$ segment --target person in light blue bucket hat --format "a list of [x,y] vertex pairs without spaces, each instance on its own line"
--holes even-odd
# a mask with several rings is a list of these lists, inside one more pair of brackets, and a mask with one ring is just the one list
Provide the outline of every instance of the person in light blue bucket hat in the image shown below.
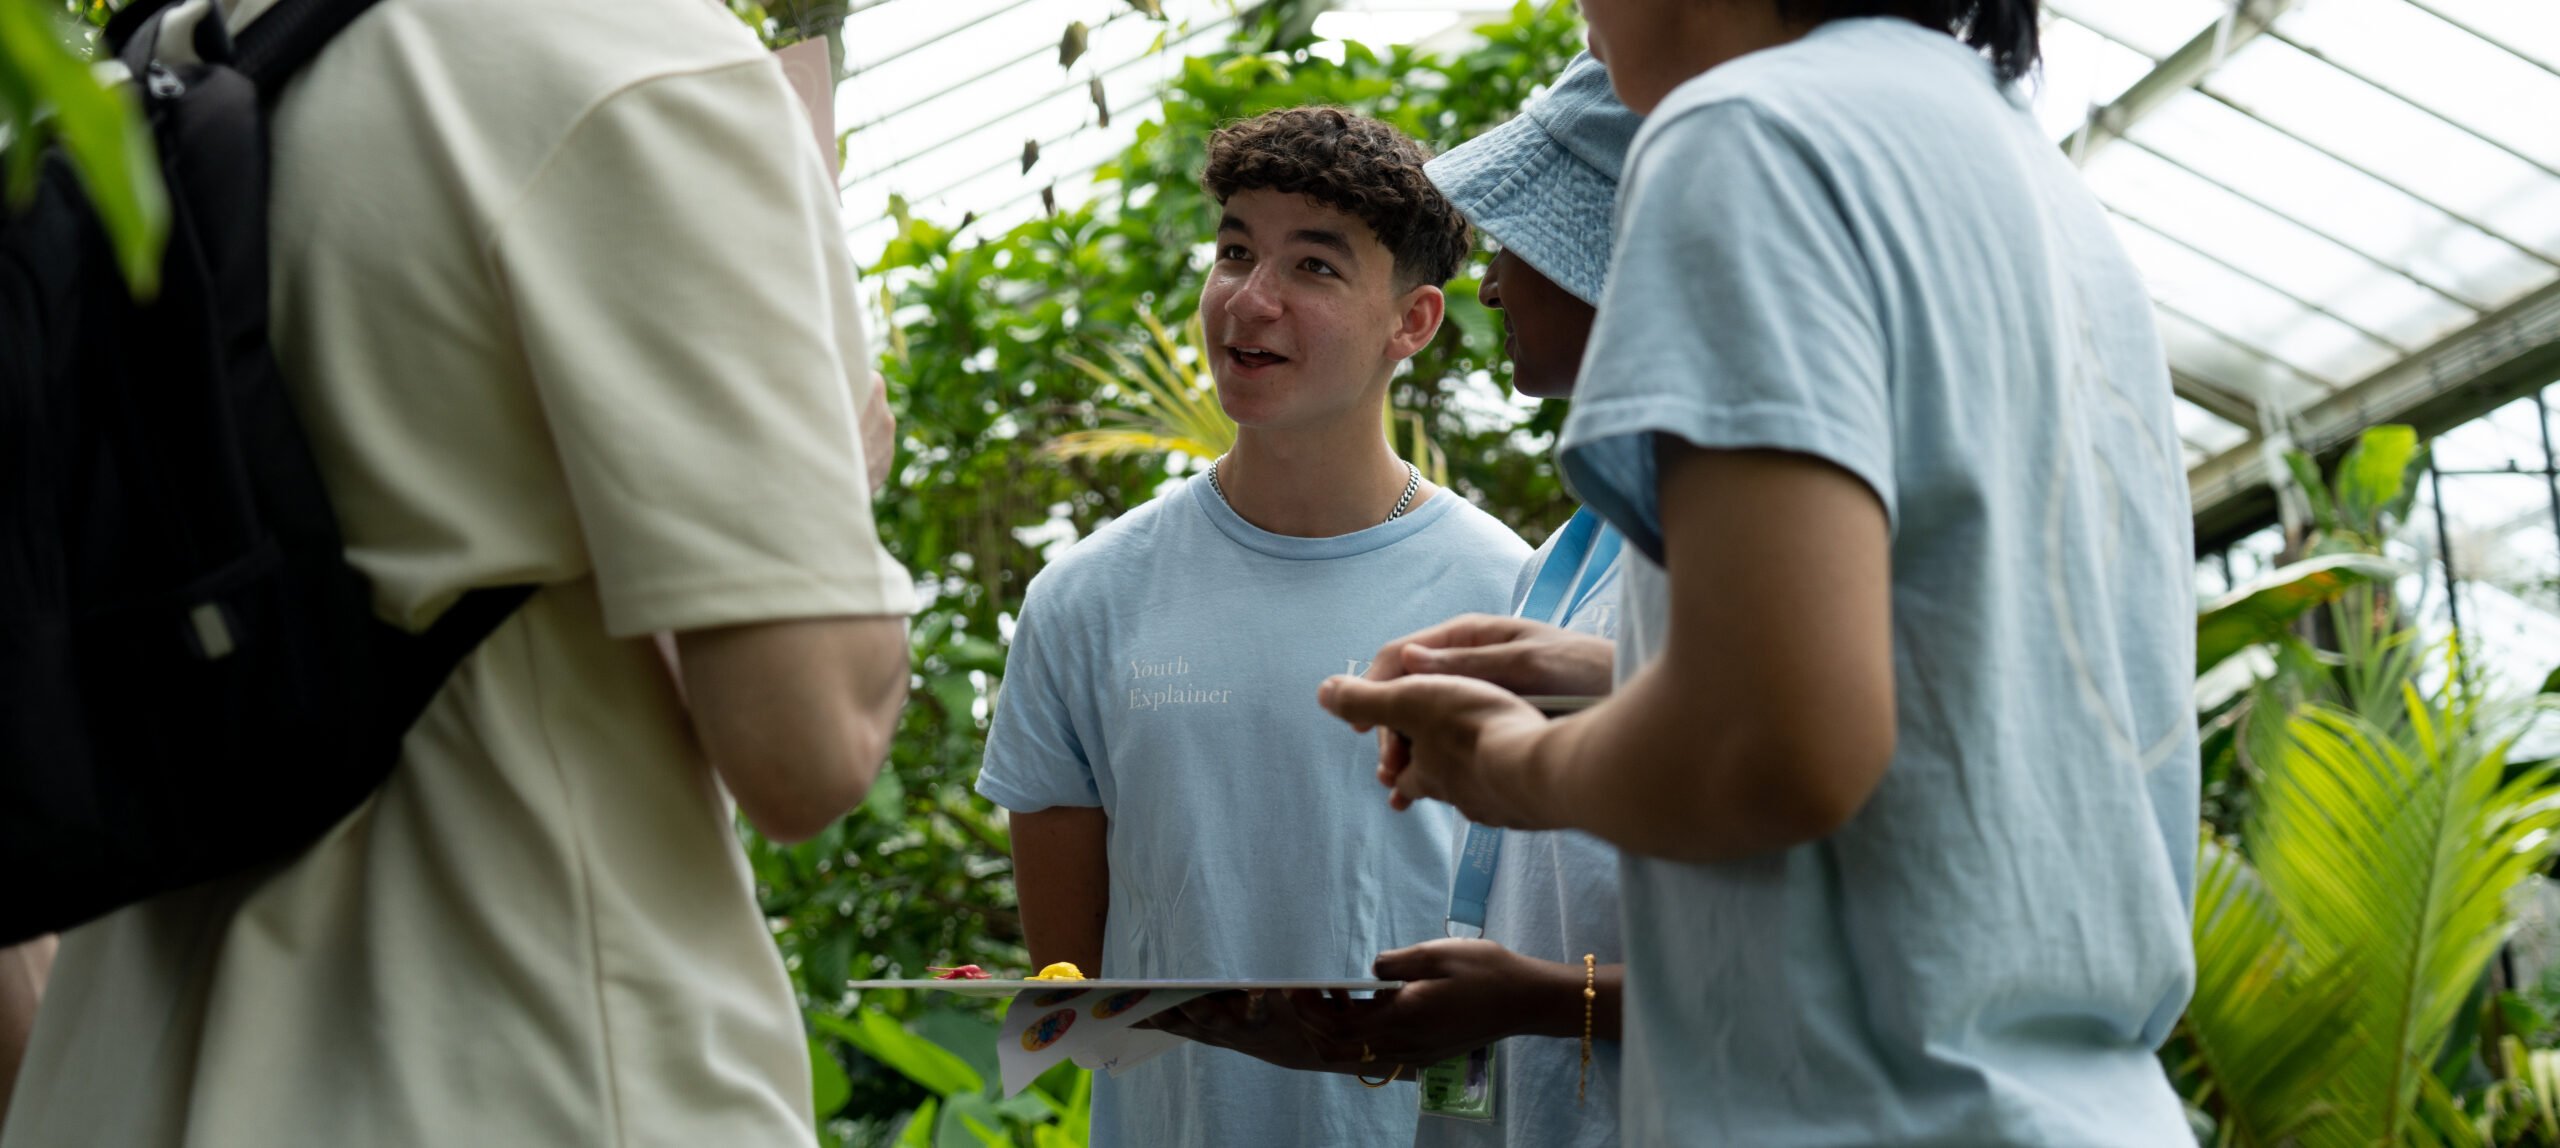
[[[1622,973],[1616,850],[1580,832],[1520,832],[1471,827],[1449,910],[1449,938],[1379,955],[1374,974],[1408,986],[1366,1001],[1301,996],[1256,1025],[1174,1022],[1181,1034],[1294,1066],[1418,1077],[1424,1086],[1417,1147],[1599,1148],[1618,1143],[1619,991]],[[1481,302],[1504,313],[1515,388],[1541,398],[1569,397],[1608,271],[1618,169],[1640,122],[1612,93],[1605,69],[1585,53],[1517,117],[1428,162],[1426,176],[1457,209],[1501,246],[1479,289]],[[1617,610],[1619,536],[1585,509],[1550,536],[1519,576],[1510,616],[1467,615],[1398,640],[1379,652],[1372,674],[1443,673],[1483,678],[1527,695],[1597,695],[1610,689]]]

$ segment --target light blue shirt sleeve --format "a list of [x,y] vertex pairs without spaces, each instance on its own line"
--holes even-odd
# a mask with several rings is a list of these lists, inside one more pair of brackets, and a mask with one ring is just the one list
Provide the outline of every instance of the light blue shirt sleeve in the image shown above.
[[1091,760],[1077,730],[1074,715],[1047,647],[1052,637],[1042,628],[1049,616],[1040,609],[1035,584],[1016,627],[976,789],[988,799],[1014,813],[1029,813],[1053,807],[1096,807],[1104,805]]
[[1564,443],[1565,474],[1576,492],[1658,562],[1662,554],[1653,444],[1657,433],[1706,449],[1773,449],[1815,456],[1847,470],[1873,489],[1891,517],[1895,508],[1892,390],[1878,285],[1820,161],[1795,133],[1745,101],[1729,101],[1681,111],[1640,138],[1622,191],[1617,250]]

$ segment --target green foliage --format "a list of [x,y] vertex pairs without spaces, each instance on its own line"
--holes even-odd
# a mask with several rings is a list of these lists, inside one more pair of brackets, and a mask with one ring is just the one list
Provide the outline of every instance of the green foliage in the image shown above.
[[1179,453],[1205,458],[1222,455],[1233,446],[1237,428],[1224,414],[1205,366],[1209,353],[1204,329],[1197,313],[1185,326],[1185,336],[1178,341],[1152,314],[1140,313],[1150,338],[1136,359],[1113,346],[1102,349],[1114,369],[1109,370],[1081,356],[1066,355],[1067,362],[1100,385],[1097,398],[1117,398],[1127,409],[1108,413],[1102,428],[1069,432],[1048,444],[1045,450],[1055,458],[1110,458]]
[[2197,673],[2206,674],[2246,648],[2283,640],[2295,622],[2315,607],[2337,599],[2353,586],[2387,584],[2405,571],[2399,564],[2369,553],[2341,552],[2288,565],[2232,592],[2205,608],[2198,618]]
[[2403,522],[2415,497],[2418,479],[2427,469],[2428,455],[2412,427],[2394,424],[2368,428],[2340,462],[2332,481],[2324,483],[2313,458],[2299,451],[2286,453],[2285,464],[2310,505],[2317,537],[2309,552],[2315,555],[2354,552],[2379,552]]
[[[23,210],[35,192],[46,142],[57,142],[105,226],[125,279],[139,297],[155,294],[169,210],[150,134],[128,96],[99,84],[86,61],[88,37],[35,2],[0,2],[0,167],[5,169],[6,207]],[[63,12],[101,23],[108,12],[103,3],[70,1]]]
[[1013,1148],[1081,1148],[1086,1142],[1091,1100],[1091,1075],[1066,1065],[1045,1075],[1020,1095],[1002,1097],[992,1050],[998,1026],[981,1016],[951,1012],[931,1012],[911,1027],[878,1012],[865,1010],[852,1020],[821,1018],[819,1023],[874,1060],[895,1070],[930,1095],[896,1122],[896,1144]]
[[[897,993],[854,999],[840,987],[850,978],[922,975],[926,966],[971,963],[1009,970],[1025,967],[1003,817],[972,791],[1011,626],[1046,549],[1083,536],[1155,495],[1176,473],[1167,456],[1044,452],[1064,436],[1127,428],[1146,414],[1132,380],[1148,348],[1180,363],[1158,331],[1180,331],[1195,309],[1199,263],[1217,215],[1196,181],[1210,128],[1279,105],[1327,102],[1382,116],[1443,150],[1503,120],[1581,46],[1580,26],[1569,7],[1518,8],[1474,49],[1451,57],[1344,45],[1340,65],[1287,38],[1285,12],[1262,10],[1223,52],[1184,62],[1161,108],[1117,161],[1099,170],[1095,199],[990,235],[891,205],[899,228],[872,273],[882,281],[890,400],[902,419],[893,491],[876,509],[881,536],[917,577],[928,602],[913,623],[913,694],[879,784],[861,812],[806,843],[786,849],[747,835],[758,891],[821,1053],[845,1075],[845,1103],[820,1122],[828,1143],[976,1143],[976,1126],[1031,1148],[1082,1142],[1080,1071],[1034,1090],[1053,1106],[1039,1119],[914,1068],[917,1054],[886,1033],[921,1034],[992,1079],[993,1065],[970,1062],[961,1024],[993,1025],[992,1016]],[[1543,450],[1562,421],[1561,404],[1547,404],[1523,425],[1507,410],[1499,324],[1472,297],[1488,248],[1449,290],[1451,320],[1397,384],[1398,446],[1444,450],[1447,483],[1536,538],[1571,512]]]
[[[2477,1132],[2436,1072],[2441,1064],[2466,1062],[2479,1033],[2465,1025],[2486,969],[2509,931],[2509,894],[2552,856],[2560,809],[2550,767],[2510,772],[2505,754],[2522,727],[2517,713],[2484,704],[2461,673],[2449,672],[2436,692],[2422,692],[2413,676],[2399,680],[2398,712],[2383,720],[2332,705],[2309,705],[2286,719],[2245,838],[2246,853],[2210,838],[2202,855],[2195,932],[2199,981],[2171,1062],[2191,1101],[2215,1117],[2218,1141],[2236,1145],[2355,1145],[2466,1142]],[[2375,641],[2357,654],[2378,674],[2398,644]]]
[[[2194,998],[2164,1056],[2189,1105],[2208,1119],[2214,1145],[2376,1145],[2538,1142],[2553,1062],[2519,1041],[2552,1029],[2539,992],[2492,997],[2487,969],[2511,926],[2509,894],[2553,856],[2560,801],[2548,763],[2509,763],[2506,754],[2533,707],[2489,705],[2458,645],[2431,663],[2390,589],[2401,572],[2381,551],[2405,522],[2427,452],[2410,427],[2370,429],[2325,481],[2307,455],[2287,458],[2313,513],[2303,559],[2225,597],[2198,619],[2207,824],[2194,925],[2198,980]],[[2257,678],[2234,692],[2235,674]]]

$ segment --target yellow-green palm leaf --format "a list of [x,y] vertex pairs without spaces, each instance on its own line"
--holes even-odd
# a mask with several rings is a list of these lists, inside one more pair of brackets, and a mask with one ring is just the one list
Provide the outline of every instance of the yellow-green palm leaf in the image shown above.
[[2238,849],[2206,833],[2201,843],[2193,930],[2198,984],[2179,1031],[2192,1058],[2178,1073],[2197,1084],[2189,1098],[2215,1116],[2217,1148],[2259,1148],[2290,1143],[2327,1114],[2319,1101],[2352,1049],[2353,1024],[2345,1008],[2353,988],[2339,963],[2309,969],[2284,928],[2283,913]]
[[2314,1148],[2440,1142],[2433,1128],[2417,1119],[2428,1075],[2474,985],[2508,933],[2507,898],[2518,882],[2548,860],[2560,815],[2547,768],[2505,778],[2507,739],[2493,736],[2476,703],[2457,689],[2433,702],[2410,685],[2402,691],[2407,723],[2397,728],[2325,705],[2307,708],[2288,722],[2286,744],[2268,773],[2249,843],[2258,873],[2308,967],[2341,969],[2348,985],[2341,1014],[2352,1026],[2348,1049],[2322,1090],[2322,1106],[2332,1116],[2305,1125],[2301,1142]]

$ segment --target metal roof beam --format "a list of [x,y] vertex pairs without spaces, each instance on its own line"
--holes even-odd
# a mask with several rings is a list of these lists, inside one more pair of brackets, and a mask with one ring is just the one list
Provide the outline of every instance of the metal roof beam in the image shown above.
[[2093,113],[2088,122],[2065,139],[2062,149],[2080,163],[2098,148],[2128,132],[2136,122],[2174,96],[2197,85],[2226,58],[2272,26],[2298,0],[2243,0],[2225,19],[2214,22],[2129,87],[2111,103]]
[[2221,384],[2209,381],[2173,366],[2169,369],[2174,393],[2216,417],[2241,428],[2254,438],[2258,422],[2255,400]]
[[[2294,435],[2297,447],[2325,460],[2348,449],[2365,427],[2394,422],[2414,424],[2422,434],[2440,433],[2560,378],[2560,281],[2555,281],[2419,353],[2303,410]],[[2273,516],[2274,498],[2260,449],[2254,444],[2232,449],[2197,466],[2189,473],[2198,544],[2207,547],[2240,536]]]

